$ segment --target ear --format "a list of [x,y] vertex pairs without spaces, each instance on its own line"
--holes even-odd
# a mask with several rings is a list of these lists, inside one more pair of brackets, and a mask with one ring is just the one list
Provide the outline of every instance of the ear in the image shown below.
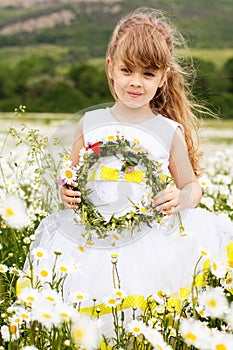
[[112,63],[110,58],[109,55],[106,59],[106,64],[108,77],[111,79],[112,79]]
[[170,72],[170,67],[168,67],[164,72],[161,78],[160,85],[159,83],[159,88],[161,88],[164,84],[165,83]]

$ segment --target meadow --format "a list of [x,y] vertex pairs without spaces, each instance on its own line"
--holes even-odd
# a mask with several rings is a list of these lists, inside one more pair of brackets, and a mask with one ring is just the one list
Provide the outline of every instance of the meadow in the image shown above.
[[[107,295],[101,308],[93,300],[93,307],[88,315],[82,312],[82,304],[88,296],[82,291],[78,291],[69,302],[62,300],[62,289],[66,279],[75,269],[75,262],[71,267],[70,262],[61,259],[63,249],[52,252],[48,252],[38,246],[29,265],[29,271],[23,271],[24,262],[28,255],[30,245],[35,239],[34,233],[42,219],[52,212],[62,209],[58,194],[57,178],[59,174],[59,168],[52,149],[48,147],[51,141],[68,133],[69,138],[62,138],[62,143],[56,142],[62,160],[64,155],[64,148],[69,147],[75,121],[70,119],[68,114],[31,114],[23,112],[24,107],[16,112],[16,118],[10,113],[1,114],[0,155],[0,200],[1,204],[0,223],[0,349],[50,350],[99,349],[104,350],[117,349],[150,350],[154,349],[171,350],[208,350],[233,350],[233,320],[232,316],[233,304],[233,243],[229,243],[225,256],[209,256],[207,251],[200,250],[200,258],[193,273],[193,282],[191,286],[175,297],[166,291],[158,291],[144,300],[141,308],[132,306],[132,320],[125,322],[124,316],[127,293],[123,287],[113,289],[113,295]],[[200,179],[203,190],[203,197],[199,206],[224,217],[229,221],[233,219],[233,165],[232,161],[233,141],[233,120],[205,120],[201,130],[201,135],[205,169]],[[113,339],[101,336],[101,312],[112,314],[112,323]],[[117,270],[117,255],[109,256],[114,278],[121,272]],[[54,264],[50,266],[45,258],[49,254],[54,254]]]

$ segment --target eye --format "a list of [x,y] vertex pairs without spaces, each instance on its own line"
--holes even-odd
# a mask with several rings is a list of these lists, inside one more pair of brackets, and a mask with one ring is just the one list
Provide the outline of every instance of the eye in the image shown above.
[[147,77],[153,77],[156,75],[152,72],[146,72],[143,74]]
[[131,72],[131,70],[126,67],[122,67],[121,70],[123,73],[130,74]]

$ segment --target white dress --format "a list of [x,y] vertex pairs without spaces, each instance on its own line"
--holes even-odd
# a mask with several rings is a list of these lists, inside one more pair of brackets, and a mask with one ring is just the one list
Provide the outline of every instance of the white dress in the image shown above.
[[[187,209],[181,213],[183,224],[185,228],[185,235],[180,235],[178,227],[175,223],[173,228],[159,226],[156,222],[152,228],[145,226],[140,234],[136,232],[133,236],[126,232],[115,242],[113,237],[105,239],[96,238],[94,246],[87,246],[83,237],[85,229],[74,222],[73,210],[66,210],[49,215],[41,223],[36,232],[36,238],[32,245],[31,250],[39,246],[51,252],[56,249],[61,249],[64,257],[73,257],[80,266],[81,272],[68,276],[64,287],[65,293],[65,298],[74,291],[81,291],[97,298],[96,305],[103,303],[104,297],[111,295],[113,289],[111,255],[113,253],[118,255],[118,268],[121,288],[126,292],[127,296],[142,296],[146,297],[160,290],[179,293],[180,288],[188,288],[191,284],[194,267],[200,255],[200,249],[206,249],[214,255],[225,249],[226,244],[233,240],[233,226],[221,217],[199,208],[194,209]],[[177,127],[183,128],[177,123],[159,115],[139,125],[118,123],[111,114],[108,108],[86,113],[84,117],[83,129],[85,144],[91,144],[108,136],[118,133],[124,134],[126,138],[135,138],[147,148],[154,158],[162,162],[164,172],[168,172],[168,166],[169,154],[173,136]],[[115,210],[116,215],[123,215],[127,209],[126,199],[129,194],[135,200],[141,196],[144,189],[137,184],[130,183],[126,184],[118,181],[98,181],[98,174],[92,184],[94,191],[93,203],[103,202],[107,205],[99,208],[106,217],[110,211]],[[92,298],[83,303],[83,307],[93,306]],[[112,165],[113,159],[106,160]],[[137,302],[135,297],[135,306],[139,306]],[[177,218],[171,217],[171,221]]]

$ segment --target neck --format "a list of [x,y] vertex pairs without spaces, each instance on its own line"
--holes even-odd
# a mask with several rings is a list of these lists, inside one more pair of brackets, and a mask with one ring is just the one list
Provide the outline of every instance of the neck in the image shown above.
[[115,103],[111,109],[110,109],[113,115],[116,120],[122,123],[135,123],[135,124],[146,121],[155,117],[155,115],[149,107],[147,107],[141,106],[143,107],[132,108],[122,103],[116,102],[118,103]]

